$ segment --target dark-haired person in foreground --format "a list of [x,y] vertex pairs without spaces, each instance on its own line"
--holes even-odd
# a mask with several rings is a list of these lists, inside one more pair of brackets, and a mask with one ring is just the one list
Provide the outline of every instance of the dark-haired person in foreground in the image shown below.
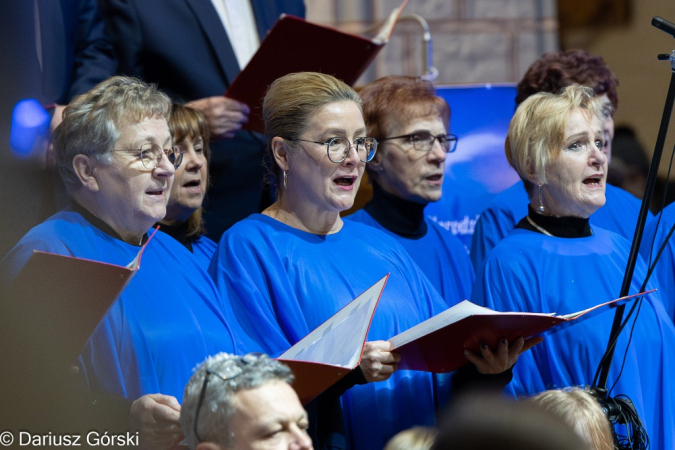
[[[618,80],[601,57],[591,54],[584,50],[569,50],[556,53],[547,53],[533,63],[517,86],[516,107],[530,96],[539,92],[557,93],[566,86],[577,83],[592,88],[594,93],[601,101],[605,114],[603,122],[604,142],[603,152],[611,160],[611,144],[614,134],[614,126],[613,115],[618,105],[617,87]],[[476,224],[471,247],[471,258],[476,272],[493,247],[514,229],[517,223],[527,215],[528,198],[523,183],[519,181],[493,199],[488,206],[481,214]],[[621,188],[607,184],[606,189],[607,203],[591,217],[591,223],[612,231],[632,240],[640,207],[640,200]]]
[[186,387],[181,412],[181,424],[189,449],[206,450],[313,450],[312,442],[307,432],[309,418],[292,386],[293,376],[287,365],[263,355],[250,355],[238,356],[220,353],[205,360],[191,378]]

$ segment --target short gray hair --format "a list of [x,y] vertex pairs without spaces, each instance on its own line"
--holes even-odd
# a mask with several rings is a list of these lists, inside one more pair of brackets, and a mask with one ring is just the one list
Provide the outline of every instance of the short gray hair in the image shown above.
[[[234,397],[239,391],[257,388],[271,381],[280,381],[292,384],[293,376],[289,368],[281,362],[271,359],[267,356],[253,354],[238,356],[225,353],[220,353],[206,359],[197,369],[186,386],[180,416],[181,425],[189,448],[194,449],[199,442],[211,442],[226,446],[231,445],[234,435],[229,426],[230,419],[235,412]],[[198,428],[199,439],[195,434],[195,419],[203,387],[205,393],[200,409]]]
[[89,155],[101,163],[110,163],[112,159],[112,152],[119,136],[119,128],[123,121],[139,122],[146,118],[162,117],[168,120],[171,110],[171,101],[167,95],[158,91],[156,86],[145,83],[135,78],[116,76],[103,81],[86,93],[76,97],[65,109],[63,121],[55,131],[53,140],[57,166],[61,177],[69,191],[79,187],[79,181],[73,169],[73,158],[79,154]]

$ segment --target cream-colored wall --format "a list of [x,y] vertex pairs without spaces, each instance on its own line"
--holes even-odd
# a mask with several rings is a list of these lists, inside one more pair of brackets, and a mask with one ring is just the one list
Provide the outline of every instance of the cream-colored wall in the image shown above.
[[[623,124],[631,126],[635,129],[648,154],[652,155],[656,141],[671,75],[670,62],[657,60],[657,53],[670,53],[675,49],[675,39],[651,25],[652,16],[660,16],[675,23],[675,0],[634,0],[632,3],[633,11],[631,23],[625,27],[601,28],[597,31],[578,31],[570,34],[566,42],[571,47],[582,47],[603,57],[619,79],[619,106],[615,118],[618,125]],[[664,153],[669,155],[661,161],[660,176],[665,176],[669,156],[675,142],[675,120],[671,119]]]
[[[405,12],[419,13],[429,21],[434,42],[434,64],[441,70],[437,84],[517,82],[530,64],[544,52],[558,50],[555,0],[410,0]],[[620,105],[616,115],[616,122],[634,127],[649,156],[653,151],[671,73],[669,63],[656,60],[657,53],[670,53],[675,47],[675,39],[650,25],[652,16],[659,15],[675,23],[675,0],[632,0],[633,13],[630,25],[618,27],[596,27],[586,30],[577,30],[566,35],[566,48],[584,48],[603,57],[620,79],[619,94]],[[349,32],[359,33],[386,16],[402,0],[306,0],[309,20],[334,26]],[[391,40],[357,84],[362,84],[381,76],[395,74],[419,75],[420,59],[419,30],[415,23],[407,22],[398,25]],[[666,142],[666,152],[670,152],[675,144],[675,119]],[[663,162],[660,174],[665,176],[666,166]]]
[[[517,82],[530,64],[544,52],[558,50],[556,8],[556,0],[410,0],[402,14],[414,13],[421,16],[428,22],[433,40],[433,63],[440,71],[436,84],[463,84]],[[392,10],[401,4],[402,0],[306,0],[308,20],[333,26],[347,32],[363,34],[366,29],[384,20]],[[391,75],[421,75],[422,29],[416,22],[407,20],[397,24],[391,39],[357,83],[364,84],[382,76]]]

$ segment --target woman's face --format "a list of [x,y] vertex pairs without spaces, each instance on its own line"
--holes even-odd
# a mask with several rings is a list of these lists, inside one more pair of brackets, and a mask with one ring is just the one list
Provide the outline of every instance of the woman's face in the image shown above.
[[[294,207],[313,207],[316,213],[339,212],[350,208],[353,204],[365,166],[360,160],[355,147],[352,147],[346,159],[340,163],[333,163],[328,157],[325,144],[300,142],[297,149],[288,156],[287,186],[283,196],[294,203]],[[354,101],[340,101],[325,105],[314,114],[307,129],[298,139],[323,142],[335,137],[348,138],[352,143],[356,138],[365,136],[365,126],[361,111]]]
[[[587,218],[605,203],[605,193],[607,169],[607,155],[603,153],[604,139],[603,123],[596,117],[592,115],[586,110],[578,108],[572,111],[567,118],[563,147],[558,157],[547,164],[546,171],[547,183],[542,187],[543,201],[546,212],[555,216],[570,216]],[[533,201],[537,202],[537,193],[535,192]]]
[[184,154],[182,163],[175,173],[169,201],[167,207],[166,221],[177,222],[181,223],[187,221],[190,215],[201,206],[206,192],[208,171],[207,161],[204,152],[204,144],[201,137],[193,139],[187,138],[174,145],[183,150]]
[[[427,152],[419,151],[414,148],[410,138],[402,138],[382,142],[379,147],[375,169],[378,184],[387,192],[401,198],[411,201],[424,204],[437,201],[441,198],[446,153],[439,142],[435,140],[431,149]],[[429,116],[417,117],[402,125],[397,125],[387,135],[392,136],[412,135],[416,133],[429,133],[434,136],[447,134],[446,128],[440,116],[434,114]]]

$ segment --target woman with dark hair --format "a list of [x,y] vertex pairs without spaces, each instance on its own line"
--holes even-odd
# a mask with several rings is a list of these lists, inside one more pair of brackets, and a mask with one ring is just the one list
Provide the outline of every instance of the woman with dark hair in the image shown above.
[[[507,311],[573,313],[616,297],[622,282],[631,244],[624,237],[595,225],[589,219],[605,202],[607,157],[603,151],[604,142],[602,104],[590,88],[572,84],[560,94],[539,93],[528,98],[518,108],[510,124],[505,146],[507,159],[523,180],[530,200],[527,216],[518,223],[515,230],[492,250],[477,277],[471,301],[496,310]],[[642,300],[635,322],[631,321],[618,338],[614,362],[609,371],[608,385],[612,396],[625,395],[631,399],[655,449],[675,449],[675,389],[671,380],[675,365],[675,327],[664,309],[659,293],[651,293]],[[544,390],[592,384],[597,367],[605,351],[614,315],[606,313],[549,336],[545,341],[523,356],[513,370],[513,380],[507,388],[517,395],[532,395]],[[638,293],[646,274],[645,262],[639,257],[629,293]]]
[[206,269],[209,265],[217,244],[205,236],[205,230],[202,217],[203,210],[202,203],[208,187],[208,165],[210,156],[208,124],[201,112],[190,107],[178,104],[173,104],[169,125],[175,147],[183,151],[183,161],[180,167],[176,169],[167,208],[166,216],[160,221],[160,229],[177,240],[196,256],[201,266]]

